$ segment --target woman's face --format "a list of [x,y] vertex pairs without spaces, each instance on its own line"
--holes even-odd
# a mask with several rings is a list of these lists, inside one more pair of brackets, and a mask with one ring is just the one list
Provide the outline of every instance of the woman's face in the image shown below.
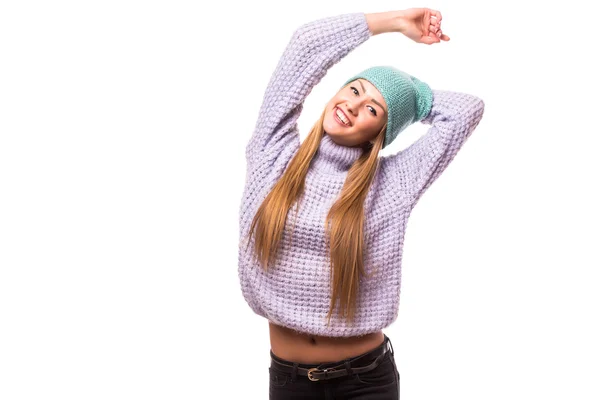
[[[326,113],[323,123],[323,129],[335,143],[352,147],[359,146],[374,139],[387,121],[387,106],[383,97],[376,87],[366,80],[361,78],[347,84],[326,104]],[[341,112],[345,117],[341,120],[337,115]]]

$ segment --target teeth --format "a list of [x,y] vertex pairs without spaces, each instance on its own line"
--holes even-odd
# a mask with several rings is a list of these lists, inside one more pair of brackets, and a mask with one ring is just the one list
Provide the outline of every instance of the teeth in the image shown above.
[[336,111],[337,116],[345,123],[343,124],[349,125],[349,122],[344,115],[338,108]]

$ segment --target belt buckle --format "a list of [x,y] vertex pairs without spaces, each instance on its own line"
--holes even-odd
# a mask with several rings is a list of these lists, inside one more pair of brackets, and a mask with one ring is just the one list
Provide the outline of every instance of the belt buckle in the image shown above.
[[313,377],[312,374],[315,371],[322,372],[326,372],[330,369],[328,368],[327,368],[323,370],[319,370],[319,368],[313,367],[315,368],[310,368],[307,373],[308,378],[312,381],[318,381],[321,379]]

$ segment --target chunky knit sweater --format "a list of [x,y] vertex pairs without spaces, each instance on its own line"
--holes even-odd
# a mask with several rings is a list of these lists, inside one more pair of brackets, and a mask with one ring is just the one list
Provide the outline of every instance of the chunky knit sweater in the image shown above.
[[300,200],[290,211],[278,252],[277,263],[265,272],[253,256],[254,237],[247,245],[246,237],[257,209],[283,173],[301,145],[297,123],[305,99],[331,66],[372,36],[363,13],[353,13],[324,18],[304,24],[295,31],[268,84],[255,128],[246,148],[247,174],[240,210],[239,276],[243,297],[254,312],[274,323],[305,333],[335,337],[362,335],[383,329],[396,320],[398,314],[401,282],[401,267],[403,243],[408,217],[419,198],[448,165],[483,117],[484,102],[470,94],[433,89],[433,103],[430,113],[421,122],[431,126],[425,134],[405,149],[389,156],[379,156],[379,167],[364,204],[365,219],[364,232],[365,255],[364,266],[368,277],[361,277],[354,321],[351,325],[340,315],[334,312],[328,327],[327,318],[331,295],[329,252],[325,236],[324,223],[327,213],[341,191],[349,169],[361,153],[361,149],[338,145],[325,133],[306,177],[305,188]]

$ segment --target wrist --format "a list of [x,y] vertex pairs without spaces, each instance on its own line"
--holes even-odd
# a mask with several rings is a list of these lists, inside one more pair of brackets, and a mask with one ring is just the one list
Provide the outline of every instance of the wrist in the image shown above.
[[373,35],[391,32],[403,32],[405,26],[404,13],[400,9],[399,11],[393,11],[365,14],[369,29]]

